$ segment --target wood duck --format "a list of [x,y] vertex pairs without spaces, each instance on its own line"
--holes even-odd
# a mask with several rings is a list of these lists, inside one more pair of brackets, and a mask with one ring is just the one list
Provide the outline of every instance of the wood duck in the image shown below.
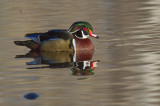
[[90,23],[83,21],[80,21],[73,23],[69,29],[67,30],[49,30],[48,32],[42,33],[36,33],[26,34],[25,38],[26,37],[32,40],[22,41],[14,41],[14,42],[16,45],[25,46],[31,49],[31,50],[38,51],[36,50],[45,51],[62,52],[75,52],[81,54],[86,53],[86,54],[94,51],[94,47],[91,41],[88,37],[90,36],[95,38],[99,38],[97,35],[93,34],[93,29]]

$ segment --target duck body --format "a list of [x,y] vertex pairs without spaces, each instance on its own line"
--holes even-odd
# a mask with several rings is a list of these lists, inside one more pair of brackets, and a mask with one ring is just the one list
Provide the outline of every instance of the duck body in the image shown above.
[[93,29],[91,25],[87,22],[82,21],[78,21],[78,22],[73,23],[71,27],[67,30],[49,30],[48,32],[40,33],[34,33],[26,34],[26,36],[24,36],[32,40],[22,41],[14,41],[14,42],[16,45],[25,46],[29,48],[33,51],[39,51],[63,52],[73,52],[73,54],[76,54],[76,58],[82,58],[82,55],[86,54],[86,57],[83,58],[91,58],[89,57],[94,51],[94,47],[91,41],[88,37],[90,36],[93,37],[98,38],[98,36],[94,34],[93,33]]
[[31,39],[33,43],[34,42],[35,42],[34,45],[36,45],[36,48],[32,48],[30,49],[37,50],[45,51],[62,52],[73,52],[73,51],[77,53],[80,53],[81,51],[85,51],[85,52],[89,50],[89,51],[93,51],[94,49],[94,47],[90,39],[88,38],[84,39],[76,38],[74,34],[69,32],[66,30],[50,30],[50,31],[43,33],[37,33],[27,34],[26,37]]
[[72,40],[73,39],[72,34],[71,34],[65,30],[50,30],[50,31],[43,33],[39,33],[27,34],[26,37],[31,39],[36,44],[38,48],[30,48],[33,49],[40,49],[42,51],[53,51],[57,52],[62,51],[68,51],[72,52],[73,51]]

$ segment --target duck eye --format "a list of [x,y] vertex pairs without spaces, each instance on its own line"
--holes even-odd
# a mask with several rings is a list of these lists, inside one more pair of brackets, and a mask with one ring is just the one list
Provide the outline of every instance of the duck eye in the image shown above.
[[87,31],[88,30],[85,26],[83,29],[83,31]]

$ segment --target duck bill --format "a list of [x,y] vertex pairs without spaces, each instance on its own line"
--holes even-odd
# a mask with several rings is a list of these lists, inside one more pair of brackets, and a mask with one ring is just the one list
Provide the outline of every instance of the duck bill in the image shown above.
[[100,39],[99,38],[97,35],[93,34],[93,33],[89,28],[89,36],[96,38]]

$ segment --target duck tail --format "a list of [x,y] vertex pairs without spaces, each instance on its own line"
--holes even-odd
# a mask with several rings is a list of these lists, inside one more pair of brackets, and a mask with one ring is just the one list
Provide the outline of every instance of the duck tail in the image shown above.
[[26,41],[14,41],[15,44],[19,46],[25,46],[31,49],[32,50],[39,50],[40,46],[40,45],[32,40],[28,40]]

